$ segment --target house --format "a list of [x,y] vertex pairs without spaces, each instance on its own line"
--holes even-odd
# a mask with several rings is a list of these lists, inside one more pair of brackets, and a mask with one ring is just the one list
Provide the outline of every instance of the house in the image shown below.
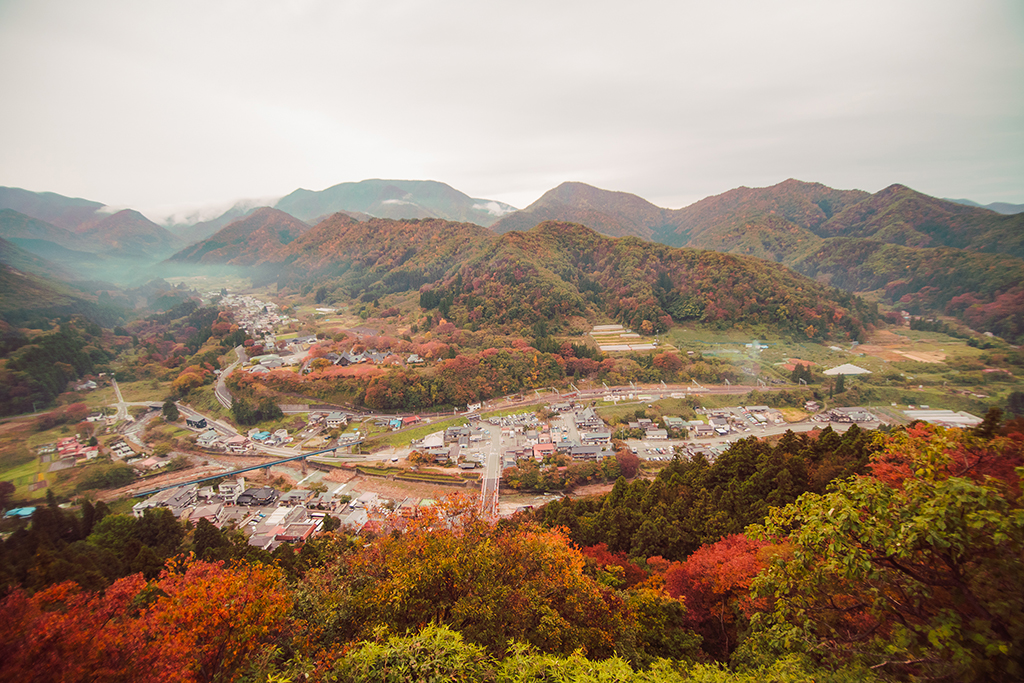
[[547,443],[539,443],[533,446],[533,455],[536,460],[541,461],[546,457],[554,454],[556,450],[555,445],[549,442]]
[[141,519],[148,508],[167,507],[175,518],[180,518],[183,512],[194,504],[196,500],[198,488],[194,485],[164,490],[157,493],[145,500],[135,504],[132,509],[134,516]]
[[228,502],[235,503],[238,496],[245,491],[245,481],[244,477],[239,477],[233,480],[226,480],[219,484],[218,489],[218,494]]
[[651,429],[646,432],[646,438],[653,440],[667,440],[668,436],[667,430],[661,429]]
[[186,426],[193,429],[207,429],[208,427],[207,419],[202,416],[198,416],[195,418],[186,417]]
[[227,440],[224,445],[226,450],[231,453],[245,453],[249,448],[250,443],[247,438],[240,435],[232,437]]
[[575,422],[577,429],[597,429],[604,426],[604,422],[596,413],[593,408],[589,407],[575,414]]
[[714,435],[715,431],[714,427],[710,425],[701,424],[694,427],[694,430],[697,437],[710,437]]
[[218,521],[220,513],[223,508],[223,503],[210,503],[196,507],[190,514],[188,519],[195,525],[200,519],[204,519],[216,525]]
[[237,505],[258,506],[265,506],[270,505],[277,499],[277,491],[270,487],[263,487],[261,488],[251,488],[239,495],[236,501]]
[[327,429],[334,429],[341,428],[347,425],[348,419],[346,415],[338,411],[332,411],[327,416],[325,421]]
[[602,449],[596,445],[585,445],[587,446],[576,445],[571,448],[569,452],[571,457],[575,460],[599,460]]
[[352,507],[358,509],[368,509],[377,505],[379,498],[379,494],[372,492],[368,492],[362,494],[350,503]]
[[606,431],[602,431],[598,432],[590,432],[581,434],[581,440],[583,445],[604,444],[610,443],[611,439],[611,433]]
[[209,429],[198,436],[196,440],[196,446],[203,448],[209,448],[218,442],[220,438],[216,431],[212,429]]
[[299,542],[307,540],[316,530],[317,524],[313,522],[299,522],[286,525],[283,530],[276,533],[274,537],[276,541],[285,542]]

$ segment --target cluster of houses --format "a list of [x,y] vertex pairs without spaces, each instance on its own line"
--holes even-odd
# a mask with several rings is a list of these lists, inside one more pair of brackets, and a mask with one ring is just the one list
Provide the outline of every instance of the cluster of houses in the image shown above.
[[284,493],[270,487],[247,487],[243,477],[225,479],[216,487],[193,484],[161,491],[133,506],[132,513],[141,518],[149,508],[167,508],[175,518],[190,521],[194,524],[204,519],[218,527],[233,526],[249,533],[249,545],[271,550],[282,543],[303,541],[322,528],[326,512],[334,509],[337,505],[328,499],[326,507],[322,496],[306,490],[295,490]]
[[375,365],[417,365],[422,364],[426,361],[418,354],[413,353],[408,355],[385,352],[370,349],[357,353],[353,349],[348,352],[336,353],[328,353],[324,358],[333,364],[343,367],[363,363],[369,363]]
[[720,436],[724,436],[734,433],[750,431],[751,427],[784,424],[784,418],[780,412],[767,406],[762,405],[750,406],[731,407],[706,411],[707,423],[693,421],[686,423],[689,430],[698,438]]
[[357,532],[367,529],[381,530],[401,527],[401,523],[418,515],[423,508],[436,505],[437,500],[418,497],[397,501],[384,498],[376,493],[342,492],[343,487],[331,492],[316,493],[299,489],[283,492],[271,487],[247,487],[244,477],[223,479],[216,487],[193,484],[161,491],[134,506],[132,512],[137,517],[142,517],[148,509],[167,508],[175,518],[196,523],[203,519],[220,528],[233,527],[247,533],[249,545],[271,551],[283,543],[300,543],[323,530],[325,518],[329,514],[339,519],[342,526]]
[[50,463],[48,471],[52,472],[70,468],[99,456],[99,446],[90,446],[80,441],[77,435],[60,439],[55,443],[47,444],[41,447],[37,451],[42,458],[47,459]]
[[221,298],[220,305],[233,309],[233,314],[237,324],[254,338],[269,337],[269,341],[273,344],[273,333],[278,325],[286,324],[295,320],[281,314],[278,305],[272,302],[265,302],[249,295],[227,294]]

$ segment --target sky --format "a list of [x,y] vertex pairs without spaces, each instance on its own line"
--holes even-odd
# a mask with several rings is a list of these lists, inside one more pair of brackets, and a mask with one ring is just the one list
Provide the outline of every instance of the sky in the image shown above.
[[1024,203],[1024,6],[1020,0],[795,0],[620,2],[444,0],[146,0],[0,0],[0,185],[81,197],[139,210],[153,219],[184,207],[214,206],[370,178],[439,180],[477,198],[495,199],[522,208],[565,180],[636,194],[662,207],[678,208],[739,186],[762,187],[793,177],[844,189],[878,190],[897,182],[934,196]]

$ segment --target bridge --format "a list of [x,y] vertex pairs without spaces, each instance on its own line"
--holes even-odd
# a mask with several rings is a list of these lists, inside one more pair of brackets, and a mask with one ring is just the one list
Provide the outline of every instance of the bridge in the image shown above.
[[334,453],[343,446],[336,446],[331,448],[276,460],[229,471],[225,473],[201,477],[188,481],[169,485],[137,493],[132,497],[139,498],[149,496],[165,490],[216,480],[224,477],[262,469],[268,469],[274,466],[315,456],[330,452]]

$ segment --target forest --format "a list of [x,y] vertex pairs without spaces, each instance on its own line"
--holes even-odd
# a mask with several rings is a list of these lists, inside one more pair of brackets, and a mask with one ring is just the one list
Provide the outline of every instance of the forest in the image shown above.
[[316,537],[297,549],[284,544],[272,555],[248,547],[238,534],[201,522],[192,527],[152,511],[140,519],[112,514],[98,503],[67,512],[50,502],[37,522],[16,532],[0,547],[0,579],[5,584],[0,627],[0,674],[6,680],[354,681],[359,680],[877,681],[1019,679],[1024,673],[1024,510],[1021,505],[1024,445],[1021,420],[1003,423],[995,410],[980,427],[967,432],[916,424],[886,432],[786,436],[775,444],[741,441],[716,462],[678,459],[652,479],[621,480],[606,497],[559,502],[494,524],[479,517],[474,498],[454,496],[391,531],[357,537],[340,529]]

